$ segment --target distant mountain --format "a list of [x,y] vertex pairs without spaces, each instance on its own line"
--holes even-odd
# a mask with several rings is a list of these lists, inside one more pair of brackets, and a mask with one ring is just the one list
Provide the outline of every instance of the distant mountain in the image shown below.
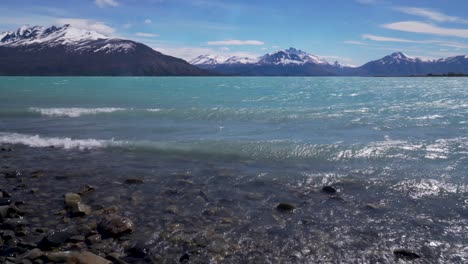
[[0,75],[66,75],[75,76],[79,75],[92,76],[142,76],[185,75],[208,75],[207,71],[198,68],[181,59],[162,54],[143,44],[129,40],[110,38],[96,32],[76,28],[69,25],[58,27],[54,26],[47,28],[39,26],[30,27],[24,26],[15,31],[0,33]]
[[468,56],[458,56],[444,59],[434,60],[427,60],[410,57],[401,52],[396,52],[377,60],[369,62],[359,67],[353,67],[341,64],[340,62],[330,63],[324,59],[297,49],[291,48],[267,54],[257,58],[250,58],[244,59],[238,63],[239,59],[219,57],[211,55],[203,55],[190,62],[199,67],[223,74],[233,75],[286,76],[405,76],[435,74],[446,74],[450,72],[459,73],[468,73]]
[[266,54],[258,58],[238,57],[224,57],[209,55],[203,55],[198,57],[191,61],[191,64],[223,74],[234,75],[249,75],[253,76],[257,75],[272,76],[282,75],[291,76],[327,76],[336,75],[335,68],[347,68],[340,64],[331,64],[319,57],[294,48],[288,49]]

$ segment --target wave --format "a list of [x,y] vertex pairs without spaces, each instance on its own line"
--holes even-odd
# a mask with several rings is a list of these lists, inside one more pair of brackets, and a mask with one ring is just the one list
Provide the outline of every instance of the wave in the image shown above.
[[113,147],[121,148],[133,151],[146,151],[170,154],[178,154],[199,156],[258,159],[263,160],[315,160],[332,161],[393,159],[414,160],[445,160],[465,152],[468,148],[468,138],[439,139],[431,142],[411,142],[399,140],[392,140],[388,138],[383,141],[370,142],[366,144],[348,144],[344,143],[324,144],[316,144],[284,140],[273,140],[245,142],[246,141],[202,140],[185,142],[177,141],[129,141],[94,139],[75,139],[68,137],[46,137],[34,135],[0,132],[0,144],[19,144],[31,147],[48,147],[52,146],[67,149],[91,149]]
[[103,108],[29,108],[29,110],[34,112],[38,112],[42,115],[46,116],[61,117],[61,116],[68,117],[79,117],[83,115],[90,115],[104,113],[110,113],[118,111],[124,111],[128,109],[123,108],[105,107]]
[[0,135],[0,144],[18,144],[25,145],[31,147],[58,147],[66,149],[81,149],[79,150],[89,149],[100,148],[112,145],[113,144],[119,144],[120,142],[109,140],[85,139],[74,139],[66,137],[61,138],[57,137],[42,137],[38,135],[31,135],[15,133],[5,133],[1,132]]

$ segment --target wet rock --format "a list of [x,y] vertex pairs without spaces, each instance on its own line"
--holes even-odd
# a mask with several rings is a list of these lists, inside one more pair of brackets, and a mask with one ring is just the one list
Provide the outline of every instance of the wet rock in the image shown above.
[[19,218],[15,219],[7,219],[3,222],[2,227],[3,229],[12,230],[17,229],[15,228],[21,227],[27,224],[27,220],[23,218]]
[[114,252],[110,253],[106,256],[106,260],[107,259],[111,261],[115,264],[127,264],[127,262],[126,262],[121,259],[119,258],[121,258],[121,254]]
[[72,215],[72,216],[77,217],[83,216],[91,214],[91,207],[83,203],[79,202],[73,206],[71,211]]
[[190,255],[186,253],[182,255],[179,260],[180,263],[184,263],[189,261],[190,259]]
[[10,239],[15,238],[15,233],[13,231],[9,230],[4,230],[2,234],[2,238],[6,241]]
[[46,254],[47,259],[50,261],[55,263],[60,262],[68,262],[71,258],[71,257],[74,253],[75,252],[68,251],[64,251],[62,252],[50,252]]
[[73,263],[82,264],[112,264],[112,262],[100,256],[99,256],[87,251],[83,251],[85,252],[76,253],[72,254],[71,258],[69,262]]
[[0,206],[10,205],[12,202],[10,198],[0,198]]
[[26,259],[30,260],[34,260],[43,256],[44,254],[44,252],[37,248],[35,248],[33,249],[28,251],[18,257],[21,260]]
[[78,203],[81,202],[81,196],[79,194],[73,193],[66,193],[65,196],[64,201],[66,206],[72,208],[76,206],[77,206]]
[[1,193],[0,198],[11,198],[11,194],[6,191],[2,190]]
[[422,257],[418,254],[410,250],[406,249],[396,249],[393,251],[394,255],[398,258],[401,258],[407,260],[412,260],[417,259]]
[[91,186],[87,184],[85,184],[85,185],[81,187],[78,193],[80,195],[84,195],[92,192],[95,191],[95,187]]
[[177,214],[178,212],[178,208],[174,205],[170,205],[172,206],[168,206],[165,211],[166,213],[173,214]]
[[19,242],[19,240],[15,237],[12,238],[8,240],[7,240],[5,244],[10,247],[12,248],[16,248]]
[[20,172],[16,170],[15,171],[5,172],[3,173],[6,179],[7,178],[16,178],[20,176],[21,176],[21,172]]
[[293,205],[288,203],[281,203],[276,206],[277,210],[285,212],[289,212],[294,210],[297,208]]
[[82,235],[76,235],[78,236],[73,236],[69,238],[69,241],[74,242],[80,242],[85,241],[85,237]]
[[126,179],[124,183],[127,184],[131,185],[138,184],[143,184],[144,182],[144,181],[140,179],[133,178],[131,179]]
[[90,244],[96,244],[100,242],[101,242],[102,238],[101,239],[101,235],[97,234],[93,234],[95,235],[88,236],[86,240],[87,243]]
[[135,226],[133,222],[129,219],[115,214],[110,214],[112,215],[106,215],[103,219],[99,225],[99,228],[107,235],[113,237],[118,237],[126,234],[131,233],[135,230]]
[[46,173],[42,170],[38,170],[31,172],[31,174],[30,174],[32,178],[34,178],[43,177],[45,174]]
[[365,207],[366,209],[373,210],[377,210],[382,208],[383,207],[379,204],[373,203],[368,203],[370,204],[366,204]]
[[4,206],[0,206],[0,220],[2,220],[2,219],[7,217],[10,207],[7,205],[2,205]]
[[337,193],[337,190],[331,186],[325,186],[322,188],[322,192],[326,193],[327,194],[333,194]]
[[31,194],[35,194],[39,192],[39,188],[31,188],[30,191]]
[[54,247],[62,244],[69,240],[69,239],[74,236],[80,235],[80,234],[76,227],[72,226],[64,229],[53,231],[51,232],[41,241],[40,246],[41,249],[46,248]]

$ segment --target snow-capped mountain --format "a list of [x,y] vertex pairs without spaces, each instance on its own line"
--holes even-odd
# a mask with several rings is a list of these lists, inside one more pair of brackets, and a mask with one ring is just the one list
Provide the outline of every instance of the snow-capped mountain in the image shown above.
[[226,60],[226,58],[222,56],[216,55],[211,55],[207,54],[205,55],[201,55],[190,61],[189,63],[193,65],[215,65],[224,63]]
[[225,57],[213,55],[201,55],[190,62],[192,64],[205,69],[209,69],[215,72],[231,75],[284,75],[297,76],[334,75],[334,68],[350,68],[339,63],[331,64],[322,58],[294,48],[291,48],[266,54],[257,58],[232,56],[232,57]]
[[463,55],[449,58],[434,60],[430,60],[410,57],[401,52],[396,52],[378,60],[372,61],[365,64],[359,68],[361,69],[369,75],[390,76],[404,76],[434,74],[446,74],[450,72],[461,73],[468,73],[468,56]]
[[60,27],[24,26],[14,31],[0,33],[0,75],[207,75],[208,73],[180,59],[168,56],[160,53],[143,44],[128,40],[109,37],[99,33],[74,27],[69,25],[65,25]]
[[106,36],[93,31],[89,31],[73,27],[69,25],[65,25],[61,27],[54,26],[47,28],[40,26],[35,26],[31,27],[23,26],[14,32],[6,32],[2,34],[3,36],[0,41],[0,46],[7,46],[11,47],[45,43],[52,46],[61,45],[73,45],[79,43],[92,41],[100,39],[110,39]]
[[269,76],[273,75],[300,76],[327,76],[331,75],[340,76],[402,76],[434,74],[445,74],[450,72],[457,73],[468,73],[468,56],[464,55],[452,57],[444,59],[432,60],[411,57],[401,52],[396,52],[374,61],[369,62],[359,67],[345,65],[338,62],[330,63],[322,58],[294,48],[291,48],[266,54],[257,58],[252,58],[241,60],[235,57],[227,58],[207,55],[201,56],[191,62],[199,67],[223,74],[234,75],[264,75]]
[[244,57],[236,56],[232,56],[226,57],[218,55],[213,55],[207,54],[205,55],[201,55],[190,61],[191,65],[202,65],[206,66],[224,64],[252,64],[257,62],[259,60],[256,58]]
[[299,65],[308,64],[306,63],[325,65],[330,65],[326,60],[319,57],[291,47],[291,48],[285,50],[281,50],[273,53],[269,53],[259,58],[259,64],[264,64],[285,65],[294,64]]

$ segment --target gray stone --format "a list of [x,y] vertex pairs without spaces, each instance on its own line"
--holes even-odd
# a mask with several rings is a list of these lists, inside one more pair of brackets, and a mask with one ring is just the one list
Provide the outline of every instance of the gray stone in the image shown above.
[[44,254],[44,252],[37,248],[33,248],[35,249],[30,250],[19,256],[19,259],[25,259],[34,260],[43,256]]
[[112,264],[112,262],[104,258],[87,251],[83,251],[85,252],[75,253],[73,254],[70,262],[80,264]]
[[129,219],[115,214],[110,214],[112,215],[106,215],[103,219],[99,225],[99,226],[104,232],[106,234],[113,237],[118,237],[126,234],[131,233],[135,230],[135,226],[133,222]]
[[91,208],[87,205],[83,203],[79,202],[73,206],[71,211],[73,216],[77,217],[82,216],[88,215],[91,214]]
[[64,199],[65,205],[71,208],[72,208],[77,205],[77,203],[81,202],[81,196],[75,193],[68,193],[66,194]]
[[98,243],[102,241],[101,235],[97,234],[93,234],[95,235],[88,236],[88,238],[86,240],[87,243],[90,244],[94,244]]

